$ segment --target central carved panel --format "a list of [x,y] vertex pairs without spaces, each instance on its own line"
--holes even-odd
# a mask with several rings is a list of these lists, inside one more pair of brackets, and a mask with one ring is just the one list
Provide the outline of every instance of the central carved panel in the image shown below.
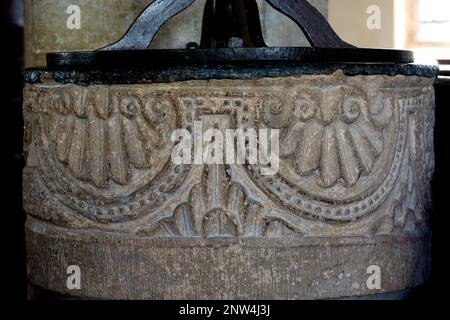
[[[266,236],[303,229],[302,224],[312,221],[324,228],[323,221],[348,223],[369,215],[383,206],[397,186],[400,175],[410,157],[406,152],[411,141],[411,127],[417,117],[411,119],[411,109],[417,110],[424,99],[403,99],[406,93],[396,92],[382,82],[361,85],[333,77],[318,80],[300,81],[289,79],[276,85],[274,81],[244,82],[242,86],[231,86],[229,82],[209,84],[113,86],[55,86],[51,85],[29,86],[25,91],[26,149],[28,156],[25,189],[31,203],[39,196],[40,209],[30,204],[28,212],[38,217],[44,212],[53,213],[45,219],[66,225],[83,225],[135,232],[146,235],[185,236]],[[171,135],[175,129],[185,129],[192,133],[197,121],[204,122],[203,129],[277,129],[280,133],[280,168],[274,175],[262,175],[262,166],[251,163],[211,165],[205,164],[175,165],[170,156],[177,143],[172,142]],[[416,146],[416,154],[424,158],[422,149]]]

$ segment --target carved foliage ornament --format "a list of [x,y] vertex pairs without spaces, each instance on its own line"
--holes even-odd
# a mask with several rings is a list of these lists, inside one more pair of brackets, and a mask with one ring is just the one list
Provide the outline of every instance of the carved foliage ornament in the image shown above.
[[[432,132],[433,120],[424,108],[432,108],[431,81],[409,85],[407,77],[400,77],[405,85],[393,88],[392,78],[379,76],[363,81],[344,81],[329,77],[317,80],[297,78],[248,81],[235,88],[233,80],[204,85],[195,82],[173,85],[97,86],[56,85],[52,84],[29,86],[25,89],[25,148],[28,153],[28,165],[25,171],[25,207],[29,213],[39,217],[42,211],[58,212],[65,217],[55,221],[51,214],[43,219],[75,227],[80,224],[76,217],[84,217],[84,222],[121,225],[139,219],[146,222],[134,224],[133,231],[148,235],[181,236],[208,236],[227,235],[268,236],[273,233],[271,221],[287,226],[289,230],[297,230],[284,216],[293,215],[309,221],[352,222],[385,208],[405,171],[414,170],[414,181],[426,196],[433,167]],[[170,160],[173,144],[170,138],[172,131],[179,128],[192,129],[193,121],[200,121],[206,118],[218,120],[220,126],[234,128],[264,128],[281,129],[281,158],[279,173],[273,176],[262,176],[258,165],[212,165],[174,166]]]

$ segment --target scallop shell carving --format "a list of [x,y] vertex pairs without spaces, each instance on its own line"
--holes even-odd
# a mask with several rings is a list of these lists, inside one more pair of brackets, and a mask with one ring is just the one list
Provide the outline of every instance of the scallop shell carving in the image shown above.
[[125,92],[112,94],[106,87],[92,88],[74,88],[70,91],[60,91],[56,90],[46,95],[43,105],[47,116],[42,119],[42,124],[44,136],[55,159],[62,165],[65,172],[76,179],[92,185],[101,189],[107,189],[114,185],[119,186],[129,184],[140,171],[151,171],[153,177],[170,156],[170,141],[167,137],[176,124],[175,111],[171,102],[167,97],[158,97],[143,99],[135,95],[129,95]]
[[371,175],[375,161],[383,151],[384,145],[382,133],[375,125],[368,112],[368,105],[363,93],[353,88],[345,87],[340,87],[336,89],[326,91],[323,95],[320,90],[309,89],[300,91],[293,99],[293,115],[295,119],[286,131],[282,140],[286,142],[281,145],[281,156],[289,159],[296,175],[303,176],[316,174],[320,177],[319,186],[326,188],[331,187],[340,181],[347,186],[354,186],[361,175]]
[[367,213],[388,194],[388,190],[392,187],[402,158],[405,132],[396,131],[395,122],[406,115],[396,114],[393,98],[388,94],[381,92],[369,98],[363,89],[353,86],[342,85],[327,87],[297,87],[284,94],[273,94],[265,99],[262,105],[263,126],[281,129],[280,159],[280,171],[275,177],[264,177],[259,174],[259,169],[255,166],[250,169],[256,183],[264,190],[275,196],[277,200],[289,208],[312,216],[341,221],[355,219]]

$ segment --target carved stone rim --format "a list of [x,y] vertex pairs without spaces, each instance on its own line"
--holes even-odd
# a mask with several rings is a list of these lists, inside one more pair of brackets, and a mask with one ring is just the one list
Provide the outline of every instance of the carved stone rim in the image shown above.
[[102,84],[131,84],[164,83],[193,80],[210,80],[217,79],[244,80],[277,77],[284,77],[308,75],[331,75],[340,70],[346,76],[362,76],[378,75],[395,76],[399,75],[432,78],[438,77],[439,67],[431,65],[409,64],[384,64],[376,63],[370,64],[320,63],[304,63],[284,61],[274,61],[270,62],[264,61],[263,65],[250,63],[238,64],[219,64],[212,66],[197,65],[136,68],[126,67],[109,70],[82,70],[66,69],[50,70],[46,68],[28,68],[24,73],[25,82],[33,84],[53,81],[66,84],[70,83],[83,85]]
[[404,243],[429,239],[430,233],[417,232],[392,234],[388,235],[382,234],[370,237],[366,236],[346,236],[342,237],[322,236],[314,236],[298,238],[294,237],[284,238],[260,238],[256,237],[252,238],[244,237],[218,236],[204,238],[200,237],[138,237],[125,233],[106,233],[102,230],[86,229],[70,229],[50,224],[32,217],[28,215],[26,223],[26,229],[36,234],[44,235],[49,238],[57,239],[72,239],[86,242],[95,241],[95,243],[110,243],[117,242],[124,246],[128,242],[138,246],[141,245],[146,247],[150,244],[155,247],[163,248],[176,247],[176,248],[207,247],[215,248],[222,247],[228,247],[237,245],[247,247],[267,248],[288,247],[319,247],[348,246],[377,246],[381,243],[391,244],[392,243]]

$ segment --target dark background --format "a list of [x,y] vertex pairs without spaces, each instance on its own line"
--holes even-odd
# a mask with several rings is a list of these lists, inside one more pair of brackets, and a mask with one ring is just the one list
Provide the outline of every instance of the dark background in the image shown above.
[[450,211],[450,176],[449,172],[450,164],[450,76],[445,77],[441,76],[435,85],[436,93],[436,115],[435,138],[435,144],[436,164],[434,176],[432,183],[433,201],[433,208],[430,214],[432,230],[432,280],[423,294],[425,299],[444,299],[443,292],[447,291],[450,268],[448,252],[450,243],[450,223],[449,219]]
[[25,256],[24,231],[25,215],[22,209],[21,190],[21,171],[24,165],[24,161],[22,153],[22,141],[23,123],[21,110],[23,81],[22,80],[23,52],[23,0],[1,0],[1,19],[2,43],[0,47],[1,55],[1,71],[0,75],[2,95],[1,135],[3,143],[2,148],[2,160],[3,180],[1,184],[1,192],[3,199],[0,211],[2,217],[0,229],[2,234],[2,242],[4,247],[2,265],[10,269],[3,273],[9,289],[4,289],[8,296],[16,301],[24,301],[27,297],[26,263]]
[[[5,274],[9,289],[1,290],[8,293],[8,298],[17,301],[26,301],[27,297],[26,263],[25,254],[24,231],[25,215],[22,209],[21,173],[24,163],[22,148],[23,123],[21,109],[21,103],[23,83],[22,79],[23,53],[23,0],[1,0],[1,29],[3,33],[1,51],[1,87],[3,92],[1,125],[3,142],[2,149],[2,160],[6,162],[1,167],[6,174],[1,186],[3,199],[1,208],[2,224],[0,229],[4,238],[3,243],[5,250],[3,254],[2,264],[9,269]],[[448,219],[450,212],[448,206],[450,195],[450,180],[447,180],[450,164],[449,150],[450,132],[450,80],[440,80],[436,86],[437,101],[436,116],[436,170],[433,182],[433,192],[434,208],[430,214],[433,232],[432,261],[432,280],[427,284],[416,290],[411,298],[418,301],[433,300],[445,297],[439,292],[445,292],[450,270],[447,270],[448,234],[450,233]]]

